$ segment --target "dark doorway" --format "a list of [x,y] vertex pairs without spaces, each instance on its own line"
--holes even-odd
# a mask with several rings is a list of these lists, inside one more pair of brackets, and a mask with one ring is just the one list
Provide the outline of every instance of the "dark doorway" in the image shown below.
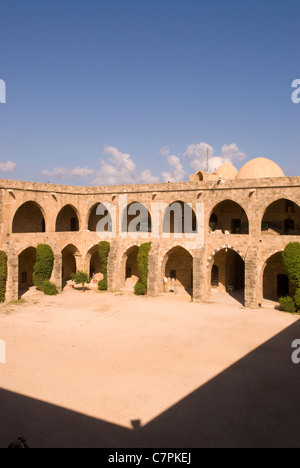
[[277,274],[277,294],[278,298],[280,297],[289,295],[289,281],[288,276],[283,274],[279,274],[278,276]]

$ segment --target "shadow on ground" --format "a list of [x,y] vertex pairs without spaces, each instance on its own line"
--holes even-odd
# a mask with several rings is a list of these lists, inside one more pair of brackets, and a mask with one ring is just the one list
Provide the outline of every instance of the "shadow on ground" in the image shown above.
[[300,447],[300,407],[299,403],[300,383],[300,365],[292,364],[291,357],[293,351],[291,344],[296,339],[300,339],[300,320],[249,354],[143,427],[139,428],[137,422],[133,423],[137,429],[128,429],[1,389],[0,392],[1,424],[0,431],[0,447],[5,447],[18,436],[24,436],[31,447],[58,447],[141,448],[246,447]]

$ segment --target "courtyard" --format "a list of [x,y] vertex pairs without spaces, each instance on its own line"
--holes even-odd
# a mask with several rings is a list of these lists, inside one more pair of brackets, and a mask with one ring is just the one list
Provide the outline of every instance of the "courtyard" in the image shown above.
[[300,384],[300,367],[291,362],[292,342],[300,337],[299,317],[281,312],[271,303],[261,308],[247,309],[232,297],[214,294],[208,303],[193,303],[189,296],[167,294],[156,297],[137,297],[128,291],[104,293],[94,290],[83,291],[66,287],[59,296],[51,297],[30,289],[20,302],[0,304],[0,339],[6,342],[6,364],[0,364],[0,400],[1,410],[0,447],[5,447],[18,436],[24,436],[30,447],[249,447],[275,447],[300,446],[300,419],[298,399]]

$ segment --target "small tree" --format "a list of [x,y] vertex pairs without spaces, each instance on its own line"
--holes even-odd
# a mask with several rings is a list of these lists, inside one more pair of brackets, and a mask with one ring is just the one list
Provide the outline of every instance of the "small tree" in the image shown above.
[[36,262],[34,266],[33,273],[33,280],[34,284],[39,290],[43,291],[43,286],[44,282],[50,280],[53,268],[54,260],[54,255],[52,250],[50,246],[46,244],[38,244],[36,250]]
[[72,273],[71,275],[71,279],[77,284],[81,284],[82,286],[83,291],[85,291],[84,286],[85,284],[90,282],[91,280],[91,279],[88,274],[82,271],[77,271],[76,273]]

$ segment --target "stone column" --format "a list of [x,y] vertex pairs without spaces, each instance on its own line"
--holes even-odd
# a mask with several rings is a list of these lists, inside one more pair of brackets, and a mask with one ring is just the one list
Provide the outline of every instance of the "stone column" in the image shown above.
[[152,242],[151,250],[150,251],[148,261],[148,296],[157,296],[162,292],[163,282],[162,274],[160,270],[159,251],[159,242]]
[[57,289],[60,293],[62,290],[62,253],[60,252],[54,254],[54,263],[51,278],[51,282],[53,282],[56,286]]
[[247,251],[245,261],[245,307],[250,308],[257,308],[259,303],[260,290],[259,259],[259,251],[257,246],[250,246]]
[[10,247],[6,250],[7,256],[7,273],[6,296],[6,301],[11,302],[9,301],[14,301],[18,300],[19,296],[19,278],[18,257],[13,249]]
[[112,240],[110,244],[110,250],[108,258],[107,275],[108,291],[116,291],[120,289],[120,276],[123,272],[120,269],[120,264],[121,262],[119,256],[119,242],[116,240]]
[[197,302],[202,302],[207,299],[207,267],[205,257],[205,247],[203,247],[196,251],[193,259],[193,300]]

